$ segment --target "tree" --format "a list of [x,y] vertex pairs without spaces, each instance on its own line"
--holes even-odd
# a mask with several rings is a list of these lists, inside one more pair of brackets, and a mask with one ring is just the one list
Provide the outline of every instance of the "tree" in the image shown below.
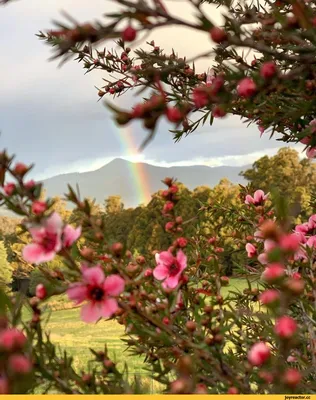
[[300,214],[304,218],[312,212],[311,203],[311,195],[316,189],[316,164],[307,159],[299,160],[299,154],[294,149],[286,148],[281,148],[276,155],[271,157],[265,156],[256,161],[250,169],[240,174],[249,180],[254,188],[260,187],[264,191],[268,192],[275,188],[281,192],[289,201],[296,215]]
[[124,205],[122,201],[121,196],[115,195],[111,195],[113,196],[109,196],[105,201],[105,210],[106,214],[116,214],[120,212],[124,209]]

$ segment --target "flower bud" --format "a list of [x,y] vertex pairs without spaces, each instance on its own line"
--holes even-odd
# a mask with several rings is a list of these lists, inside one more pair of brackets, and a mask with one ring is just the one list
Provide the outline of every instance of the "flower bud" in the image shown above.
[[262,342],[258,342],[252,346],[248,354],[248,360],[252,366],[260,366],[266,362],[269,359],[270,355],[270,350],[266,343]]
[[131,26],[128,26],[122,33],[122,37],[123,41],[130,42],[135,40],[137,35],[137,31]]
[[296,321],[292,318],[288,316],[283,316],[279,318],[276,321],[274,329],[275,333],[281,338],[285,339],[289,339],[293,337],[297,330],[297,325]]
[[286,371],[283,377],[283,382],[288,386],[292,388],[295,388],[300,382],[302,378],[302,377],[301,373],[297,370],[293,368],[287,370]]
[[19,354],[15,354],[11,356],[10,357],[8,361],[9,367],[13,373],[18,374],[25,375],[31,372],[32,368],[32,364],[30,360],[26,356]]
[[47,296],[47,292],[45,286],[42,284],[38,284],[36,287],[36,297],[41,300],[42,300]]

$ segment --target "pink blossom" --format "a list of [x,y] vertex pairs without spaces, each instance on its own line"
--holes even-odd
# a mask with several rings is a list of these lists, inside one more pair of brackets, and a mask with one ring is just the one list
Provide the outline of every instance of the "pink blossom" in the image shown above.
[[187,258],[183,251],[179,250],[176,257],[173,256],[171,252],[165,251],[159,254],[157,252],[155,256],[157,265],[153,272],[154,277],[158,280],[163,280],[162,286],[166,289],[167,288],[174,289],[178,285],[182,272],[186,268],[187,264]]
[[307,240],[306,245],[308,247],[316,249],[316,235],[315,235],[313,236],[312,236]]
[[296,232],[305,234],[308,233],[309,229],[309,225],[308,223],[304,223],[302,224],[296,225],[295,230]]
[[201,87],[196,87],[193,91],[193,101],[195,105],[196,108],[201,108],[207,105],[209,101],[207,93],[204,86],[199,86]]
[[282,250],[295,252],[295,251],[299,249],[300,245],[300,240],[299,236],[294,233],[290,234],[288,234],[281,237],[280,240],[280,246]]
[[257,89],[255,82],[250,78],[243,78],[239,83],[237,87],[237,91],[239,96],[244,97],[250,97],[254,95],[256,93]]
[[11,196],[15,189],[16,189],[16,185],[13,183],[7,183],[3,188],[4,192],[7,196]]
[[45,286],[42,284],[38,284],[36,287],[36,297],[42,300],[43,299],[47,296],[47,292]]
[[283,265],[276,263],[272,263],[274,264],[271,264],[267,267],[266,268],[262,274],[262,279],[263,279],[267,282],[271,283],[278,280],[283,277],[284,277],[285,273],[285,270]]
[[264,127],[260,125],[259,127],[258,125],[258,128],[260,132],[260,136],[261,138],[263,134],[265,130],[265,128]]
[[267,253],[262,253],[257,257],[259,258],[257,258],[259,262],[263,265],[266,265],[268,262],[268,257]]
[[30,360],[26,356],[19,354],[15,354],[11,356],[10,357],[8,361],[9,367],[12,371],[14,373],[18,374],[22,374],[24,375],[30,373],[32,369],[32,364]]
[[268,196],[268,193],[266,196],[265,193],[261,190],[260,190],[255,191],[253,198],[251,195],[247,195],[245,199],[245,204],[251,205],[249,204],[254,204],[255,206],[260,205],[264,203]]
[[287,370],[286,371],[283,377],[283,382],[288,386],[294,388],[299,384],[302,378],[302,374],[297,369],[291,368]]
[[15,328],[10,328],[12,329],[8,329],[1,331],[0,336],[0,348],[9,352],[12,351],[21,350],[24,346],[25,345],[27,340],[24,334],[19,330]]
[[70,286],[67,291],[68,297],[72,300],[79,304],[86,300],[88,302],[81,308],[81,316],[82,320],[88,323],[98,321],[101,317],[108,318],[114,314],[118,308],[118,302],[112,297],[120,295],[123,292],[125,284],[124,280],[118,275],[111,275],[106,278],[100,264],[90,268],[83,265],[81,269],[82,273],[82,282],[78,282]]
[[253,244],[249,243],[247,243],[245,247],[247,252],[248,257],[250,258],[254,257],[257,253],[257,249],[256,248]]
[[66,248],[71,247],[74,242],[80,237],[81,233],[81,227],[75,228],[74,228],[70,225],[66,225],[63,231],[62,238],[62,242],[64,247]]
[[24,247],[23,252],[23,256],[26,261],[30,263],[34,263],[39,264],[39,263],[51,261],[60,250],[61,250],[62,246],[61,236],[62,232],[62,221],[59,215],[55,211],[50,217],[46,219],[42,225],[29,228],[29,232],[31,233],[34,243],[28,245]]
[[270,350],[266,343],[262,342],[259,342],[253,345],[248,353],[248,360],[252,366],[260,366],[266,362],[269,359],[270,355]]
[[272,304],[276,302],[280,299],[280,295],[278,291],[274,289],[268,289],[261,293],[259,299],[263,305],[268,305]]
[[316,229],[316,214],[315,214],[311,216],[308,221],[308,226],[309,230],[311,230]]
[[29,190],[33,188],[33,186],[34,188],[36,184],[34,180],[29,180],[31,181],[27,181],[24,185],[25,188]]
[[39,215],[43,213],[47,209],[47,205],[46,202],[42,201],[35,200],[32,204],[32,211],[35,215]]
[[283,316],[276,320],[275,329],[274,327],[275,332],[278,336],[282,338],[287,339],[291,338],[295,333],[297,330],[297,325],[296,321],[292,318],[288,316]]

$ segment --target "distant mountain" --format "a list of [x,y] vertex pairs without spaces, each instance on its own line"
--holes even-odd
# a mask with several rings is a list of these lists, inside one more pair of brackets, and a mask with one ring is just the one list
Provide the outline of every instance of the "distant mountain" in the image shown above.
[[238,167],[232,167],[228,166],[218,167],[196,166],[174,167],[159,167],[144,163],[134,163],[118,158],[95,171],[82,173],[72,173],[60,175],[47,179],[43,181],[48,196],[52,197],[57,195],[61,196],[67,192],[67,183],[75,188],[77,183],[79,185],[81,197],[90,197],[95,198],[98,203],[103,203],[104,199],[111,195],[120,195],[126,207],[133,207],[138,205],[140,201],[140,197],[139,188],[135,182],[135,171],[142,171],[140,178],[144,180],[143,184],[147,189],[146,191],[151,194],[157,191],[163,187],[161,180],[168,176],[173,177],[184,184],[191,190],[198,186],[204,185],[212,187],[219,183],[222,178],[227,178],[233,183],[239,183],[244,184],[247,182],[239,175],[240,171],[248,169],[250,166]]

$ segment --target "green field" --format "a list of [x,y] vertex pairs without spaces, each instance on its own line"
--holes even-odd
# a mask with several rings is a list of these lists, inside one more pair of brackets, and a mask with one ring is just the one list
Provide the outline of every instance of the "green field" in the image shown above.
[[[124,327],[115,321],[110,321],[102,320],[95,324],[87,324],[81,321],[80,316],[80,308],[74,308],[44,313],[43,319],[47,318],[47,322],[44,326],[46,331],[50,333],[51,339],[54,344],[59,345],[61,350],[66,350],[68,354],[72,355],[74,359],[74,367],[78,370],[86,370],[89,360],[95,359],[88,348],[92,348],[97,351],[103,351],[105,342],[109,351],[110,358],[117,363],[118,369],[123,369],[125,362],[128,366],[129,372],[144,378],[148,385],[152,386],[153,382],[147,372],[143,369],[144,365],[142,357],[132,356],[125,350],[124,343],[119,339],[124,333]],[[247,285],[246,281],[241,279],[231,279],[230,285],[222,289],[225,296],[231,290],[243,290]],[[150,393],[155,391],[151,386]]]

